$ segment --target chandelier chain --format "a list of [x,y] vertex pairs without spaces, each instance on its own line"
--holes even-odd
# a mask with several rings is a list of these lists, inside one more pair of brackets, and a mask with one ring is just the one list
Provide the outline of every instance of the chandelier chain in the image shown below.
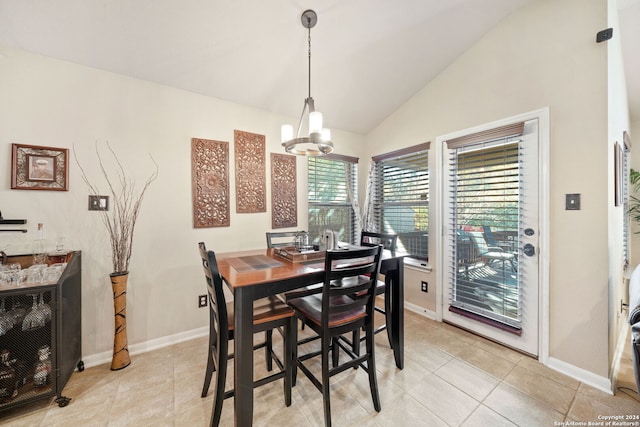
[[310,17],[307,17],[307,21],[309,22],[308,29],[308,98],[311,98],[311,26],[310,21],[311,21]]

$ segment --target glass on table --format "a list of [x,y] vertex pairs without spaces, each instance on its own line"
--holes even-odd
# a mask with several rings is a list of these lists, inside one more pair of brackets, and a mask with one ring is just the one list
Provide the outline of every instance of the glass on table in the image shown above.
[[54,264],[42,269],[42,278],[41,280],[42,284],[48,284],[57,283],[64,269],[63,264]]
[[21,273],[21,267],[19,263],[13,263],[0,266],[0,285],[16,286],[21,284],[25,275]]
[[46,264],[36,264],[29,267],[25,270],[26,277],[25,278],[25,284],[30,284],[34,285],[43,283],[42,282],[43,275]]

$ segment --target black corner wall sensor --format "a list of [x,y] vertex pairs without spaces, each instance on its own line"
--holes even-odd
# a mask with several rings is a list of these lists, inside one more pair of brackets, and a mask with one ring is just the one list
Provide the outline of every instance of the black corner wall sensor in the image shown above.
[[612,38],[613,30],[613,28],[608,28],[606,29],[598,32],[596,36],[596,42],[600,43],[601,42],[608,40]]

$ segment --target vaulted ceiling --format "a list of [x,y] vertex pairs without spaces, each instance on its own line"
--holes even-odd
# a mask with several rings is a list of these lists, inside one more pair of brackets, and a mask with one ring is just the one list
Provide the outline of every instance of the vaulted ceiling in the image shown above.
[[[424,86],[503,18],[532,0],[268,0],[135,0],[1,0],[0,5],[0,44],[68,61],[295,117],[299,116],[307,91],[307,31],[300,22],[302,11],[313,8],[318,14],[318,23],[311,31],[311,93],[328,126],[365,134]],[[624,51],[634,53],[627,66],[630,105],[633,117],[640,118],[640,60],[636,54],[640,38],[640,0],[620,0],[620,20]]]

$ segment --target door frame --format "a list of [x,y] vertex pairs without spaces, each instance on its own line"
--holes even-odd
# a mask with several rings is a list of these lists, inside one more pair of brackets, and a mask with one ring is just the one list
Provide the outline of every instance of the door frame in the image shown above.
[[434,163],[437,167],[437,183],[431,190],[435,192],[434,199],[439,208],[432,211],[435,216],[430,234],[435,236],[435,244],[439,255],[437,265],[439,273],[436,277],[436,320],[443,321],[443,313],[445,301],[444,294],[444,273],[446,266],[445,248],[446,238],[444,219],[445,194],[447,181],[445,175],[443,164],[447,140],[493,128],[504,126],[516,122],[522,122],[534,119],[538,120],[538,131],[539,145],[538,149],[539,195],[538,206],[539,230],[538,251],[539,255],[538,272],[539,283],[538,302],[538,359],[541,363],[546,364],[549,356],[549,228],[550,221],[549,159],[549,108],[545,107],[540,109],[476,126],[437,137],[435,145],[435,153],[436,159]]

